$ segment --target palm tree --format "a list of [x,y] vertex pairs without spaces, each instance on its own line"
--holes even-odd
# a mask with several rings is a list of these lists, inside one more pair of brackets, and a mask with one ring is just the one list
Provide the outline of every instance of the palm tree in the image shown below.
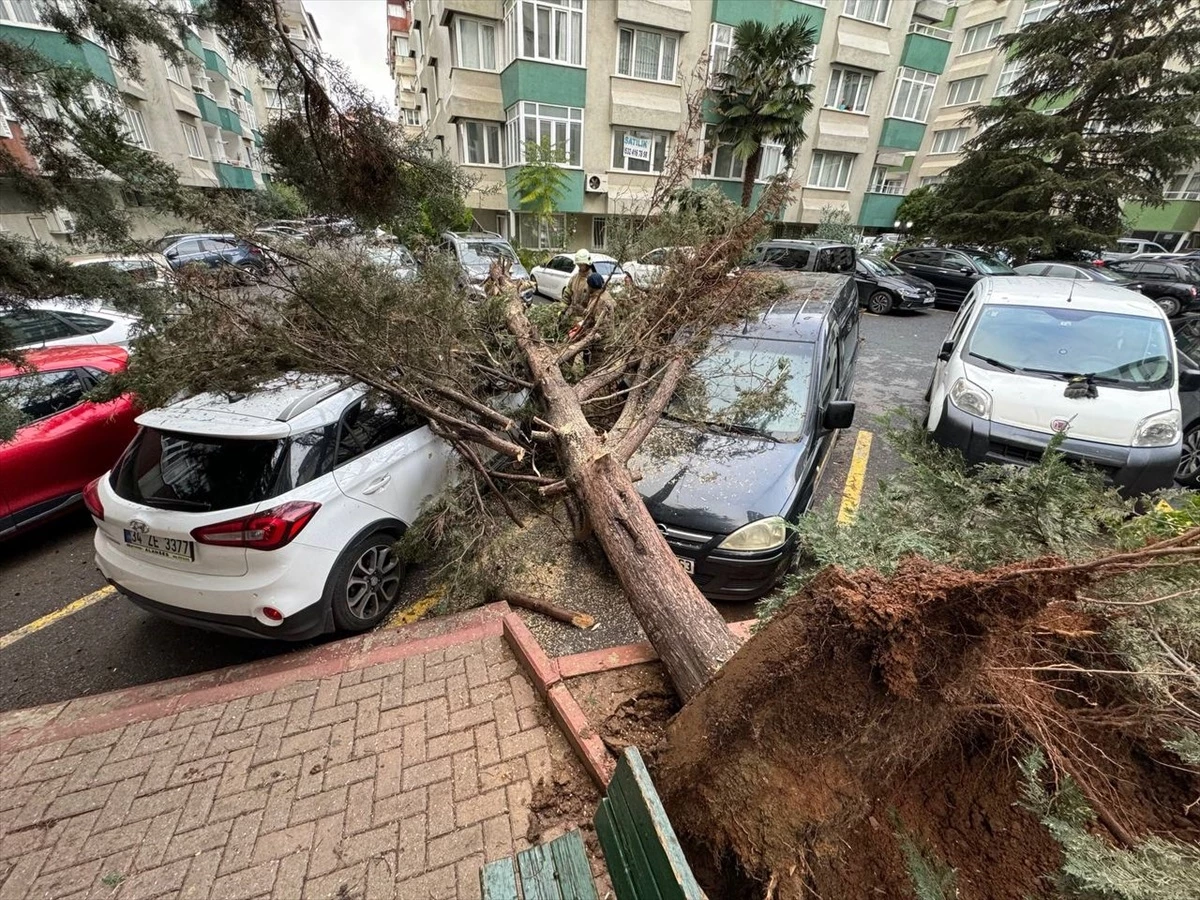
[[764,140],[782,143],[785,162],[790,166],[793,154],[806,138],[802,121],[812,109],[811,84],[801,82],[799,74],[812,59],[816,32],[802,20],[795,20],[769,28],[755,20],[745,20],[735,28],[732,52],[723,71],[715,73],[712,100],[718,119],[714,126],[718,141],[733,144],[733,154],[745,162],[741,206],[749,207],[762,156]]

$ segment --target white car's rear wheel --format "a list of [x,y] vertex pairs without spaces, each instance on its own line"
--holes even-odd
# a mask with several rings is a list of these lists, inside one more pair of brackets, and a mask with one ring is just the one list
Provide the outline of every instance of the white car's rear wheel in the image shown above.
[[342,631],[363,631],[376,625],[390,612],[398,599],[404,575],[405,565],[395,552],[395,535],[380,531],[356,541],[341,557],[333,570],[327,590],[337,628]]

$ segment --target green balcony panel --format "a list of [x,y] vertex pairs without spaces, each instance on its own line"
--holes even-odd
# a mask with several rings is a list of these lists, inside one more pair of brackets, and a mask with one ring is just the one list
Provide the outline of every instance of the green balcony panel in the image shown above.
[[503,106],[507,108],[521,100],[582,108],[586,101],[586,73],[585,69],[530,60],[517,59],[510,63],[500,75]]
[[256,189],[252,171],[248,168],[225,163],[213,162],[220,186],[227,188],[251,190]]
[[922,123],[892,118],[885,118],[884,124],[879,143],[881,147],[915,151],[919,149],[924,135],[926,126]]
[[22,48],[34,51],[54,64],[79,68],[86,70],[112,87],[117,87],[117,81],[107,52],[96,43],[82,38],[78,45],[71,44],[63,34],[43,29],[4,24],[0,26],[0,40],[7,41]]
[[1064,108],[1074,99],[1078,92],[1077,89],[1051,97],[1042,97],[1031,104],[1031,108],[1037,111],[1041,112],[1049,110],[1058,110]]
[[202,45],[200,39],[194,34],[189,31],[184,38],[184,43],[185,49],[202,62],[206,61],[205,49]]
[[[740,180],[736,181],[720,179],[694,178],[691,185],[694,190],[704,190],[715,186],[726,198],[735,203],[741,204],[742,184]],[[751,200],[751,207],[756,208],[759,202],[765,186],[756,183],[752,191]],[[771,219],[777,219],[777,216],[772,216]]]
[[1160,207],[1148,206],[1131,203],[1125,205],[1124,212],[1130,230],[1137,231],[1186,232],[1200,230],[1200,200],[1173,200]]
[[252,135],[255,145],[260,147],[264,144],[262,133],[257,129],[252,129]]
[[[582,211],[584,195],[584,174],[581,170],[567,169],[564,184],[564,193],[556,211],[560,213],[577,213]],[[514,178],[520,166],[513,166],[506,169],[506,175],[508,202],[510,208],[518,210],[523,209],[516,194],[514,183]]]
[[244,100],[248,103],[253,103],[252,91],[248,88],[244,88],[243,93]]
[[212,98],[195,91],[194,96],[202,118],[204,121],[217,126],[222,126],[221,110],[217,103]]
[[929,73],[940,74],[944,73],[951,46],[951,41],[916,33],[909,33],[906,38],[901,58],[901,65]]
[[950,29],[955,22],[958,8],[957,5],[951,5],[948,9],[947,13],[944,19],[936,24],[936,27],[947,29]]
[[864,227],[892,228],[895,221],[898,208],[904,199],[903,195],[868,193],[863,197],[858,224]]
[[213,50],[208,48],[204,48],[205,69],[218,73],[222,78],[227,80],[231,77],[226,60],[220,54]]
[[826,11],[824,7],[794,0],[714,0],[712,20],[723,24],[736,25],[745,20],[752,19],[769,26],[798,19],[807,19],[808,25],[814,29],[819,40]]
[[223,107],[218,107],[220,122],[220,127],[224,130],[241,136],[243,133],[242,126],[238,114],[231,109]]

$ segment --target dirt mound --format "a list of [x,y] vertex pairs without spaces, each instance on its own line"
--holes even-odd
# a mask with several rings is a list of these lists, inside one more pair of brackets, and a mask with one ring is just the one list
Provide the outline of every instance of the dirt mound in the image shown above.
[[[671,723],[654,773],[673,823],[700,863],[712,862],[708,885],[714,897],[846,898],[906,896],[912,893],[901,843],[927,848],[933,859],[958,871],[960,898],[1052,897],[1046,875],[1057,869],[1058,847],[1033,816],[1017,806],[1015,755],[1026,740],[1041,744],[1059,771],[1073,775],[1113,830],[1191,831],[1191,817],[1175,821],[1178,799],[1198,786],[1149,762],[1156,741],[1121,732],[1097,712],[1096,686],[1056,665],[1094,640],[1096,625],[1070,608],[1079,590],[1096,578],[1098,570],[1045,559],[976,574],[913,558],[887,579],[870,569],[850,575],[834,567],[823,572],[741,650]],[[1123,796],[1140,809],[1140,821],[1124,815]]]

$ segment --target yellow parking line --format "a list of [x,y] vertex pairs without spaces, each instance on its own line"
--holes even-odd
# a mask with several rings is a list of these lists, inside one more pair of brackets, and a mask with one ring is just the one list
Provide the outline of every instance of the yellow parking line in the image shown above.
[[444,585],[440,585],[429,594],[392,616],[384,627],[389,628],[394,628],[413,623],[421,619],[442,599],[445,589]]
[[846,525],[852,522],[860,503],[873,434],[866,430],[860,430],[857,436],[850,467],[846,480],[837,520],[839,525]]
[[0,637],[0,650],[5,648],[30,635],[62,619],[97,603],[115,593],[115,589],[110,586],[106,586],[11,632]]

